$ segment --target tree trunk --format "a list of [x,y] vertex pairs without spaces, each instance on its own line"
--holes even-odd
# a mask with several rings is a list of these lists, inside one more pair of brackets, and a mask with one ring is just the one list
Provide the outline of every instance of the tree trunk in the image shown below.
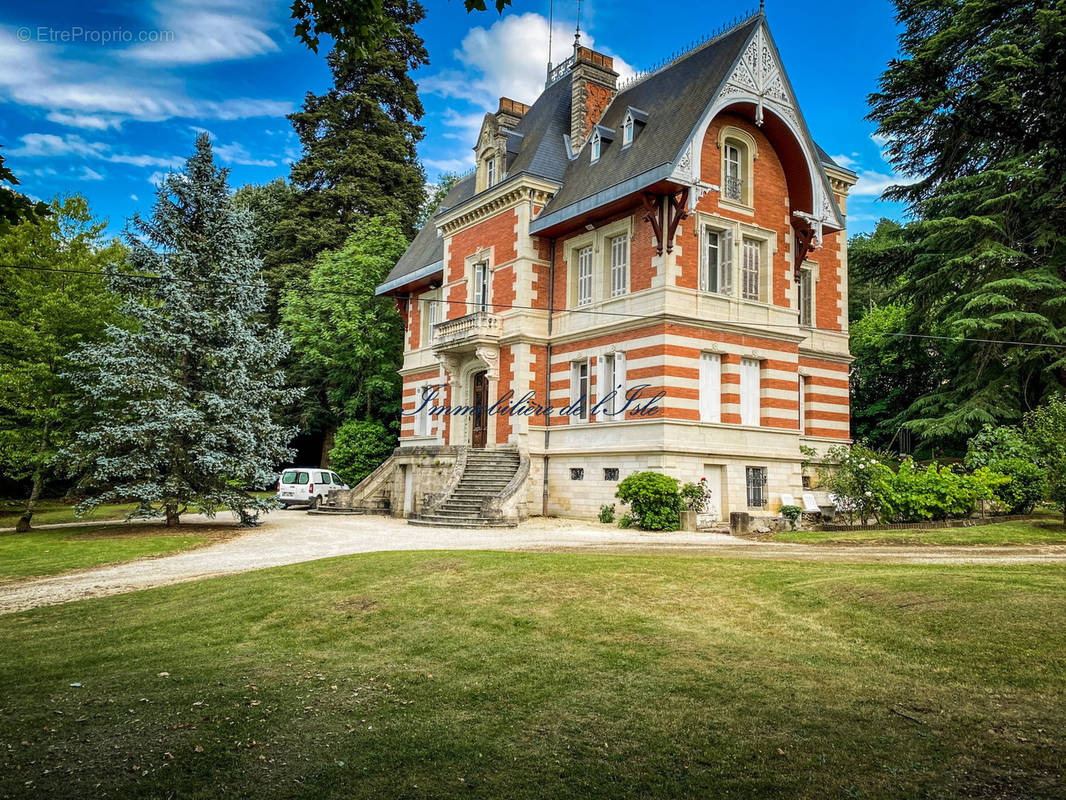
[[324,436],[320,457],[320,467],[329,468],[330,464],[329,455],[334,446],[337,427],[331,427],[326,429]]
[[35,507],[38,501],[43,484],[42,474],[39,470],[34,476],[32,490],[25,509],[16,526],[16,532],[20,533],[24,533],[31,530],[31,521]]
[[176,504],[174,505],[166,505],[165,508],[166,521],[165,523],[166,527],[173,527],[180,524],[180,513]]

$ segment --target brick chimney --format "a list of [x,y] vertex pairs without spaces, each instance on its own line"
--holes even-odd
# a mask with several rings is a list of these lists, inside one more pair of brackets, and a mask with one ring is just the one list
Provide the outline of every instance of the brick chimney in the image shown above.
[[498,125],[502,128],[513,129],[521,120],[529,110],[530,106],[506,97],[500,97],[498,109],[495,115]]
[[593,126],[598,123],[604,112],[617,90],[618,73],[613,70],[613,58],[587,48],[575,43],[574,61],[571,71],[572,99],[571,124],[571,148],[575,152],[582,147]]

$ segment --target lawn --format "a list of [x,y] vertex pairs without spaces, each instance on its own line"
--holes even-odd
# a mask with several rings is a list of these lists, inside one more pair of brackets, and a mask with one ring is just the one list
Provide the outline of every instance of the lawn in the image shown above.
[[796,531],[779,533],[770,538],[775,541],[802,543],[857,544],[954,545],[1038,545],[1066,543],[1066,529],[1060,517],[1043,520],[1008,522],[961,528],[849,531]]
[[183,525],[177,530],[168,531],[158,524],[116,525],[101,524],[30,532],[24,534],[0,533],[0,581],[38,576],[52,575],[72,570],[181,551],[232,534],[235,526],[203,525]]
[[1060,798],[1066,795],[1066,628],[1066,571],[1060,566],[958,567],[737,561],[689,556],[462,552],[374,554],[333,559],[0,616],[0,795],[29,797],[580,798]]
[[[50,524],[97,520],[101,521],[123,519],[136,508],[136,503],[101,504],[90,515],[79,518],[74,513],[74,504],[60,499],[46,499],[39,501],[32,519],[33,526]],[[25,507],[26,499],[1,498],[0,503],[0,529],[14,528]],[[272,491],[251,492],[253,496],[271,498],[276,494]]]

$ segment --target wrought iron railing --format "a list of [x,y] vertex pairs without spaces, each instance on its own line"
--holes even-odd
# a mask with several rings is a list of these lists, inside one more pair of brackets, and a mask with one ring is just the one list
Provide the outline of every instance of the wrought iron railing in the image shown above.
[[742,182],[739,176],[726,176],[724,181],[723,194],[726,199],[733,200],[738,202],[742,200]]

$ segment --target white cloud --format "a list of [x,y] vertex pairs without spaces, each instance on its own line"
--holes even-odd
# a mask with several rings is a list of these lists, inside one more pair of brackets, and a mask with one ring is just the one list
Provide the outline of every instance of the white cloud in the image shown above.
[[112,154],[107,157],[108,161],[142,167],[148,166],[159,167],[169,167],[176,168],[181,166],[186,161],[182,157],[176,156],[168,156],[164,157],[148,155]]
[[442,173],[461,173],[465,172],[474,166],[472,157],[467,158],[425,159],[422,162],[427,167]]
[[485,113],[480,111],[469,114],[461,114],[450,108],[445,111],[441,123],[454,130],[442,134],[445,138],[458,139],[468,145],[476,140],[484,120]]
[[249,58],[278,51],[279,47],[263,29],[267,24],[267,20],[250,16],[232,4],[227,8],[225,2],[204,2],[200,0],[186,0],[182,2],[153,3],[160,29],[168,32],[167,40],[135,45],[124,52],[124,56],[141,62],[165,64],[200,64]]
[[276,161],[268,159],[256,159],[239,143],[234,142],[229,144],[214,144],[214,151],[222,161],[240,165],[258,166],[271,167],[276,166]]
[[50,121],[64,126],[95,130],[118,129],[121,125],[121,118],[103,115],[85,114],[72,114],[59,111],[52,111],[45,117]]
[[[476,27],[467,32],[454,56],[466,69],[462,71],[450,70],[428,77],[421,82],[422,90],[468,101],[488,111],[495,110],[499,97],[504,96],[531,104],[544,88],[548,55],[548,20],[539,13],[505,16],[488,28]],[[553,59],[561,62],[567,55],[573,33],[564,22],[553,25]],[[614,67],[623,81],[633,75],[634,69],[621,58],[614,57]],[[581,40],[585,46],[595,47],[594,38],[584,33]]]
[[138,197],[136,194],[132,194],[128,196],[130,197],[130,199],[136,202],[140,199]]
[[832,160],[841,166],[849,170],[858,164],[857,158],[859,154],[854,152],[850,155],[843,154],[831,155]]
[[155,171],[147,178],[148,182],[154,186],[158,186],[170,173],[169,171]]
[[870,170],[858,170],[858,182],[850,191],[850,195],[861,197],[870,196],[879,197],[889,187],[895,185],[906,185],[914,183],[917,179],[895,174],[888,174]]
[[8,155],[18,157],[75,157],[99,159],[113,163],[127,164],[135,166],[180,167],[185,160],[177,156],[158,156],[142,154],[114,153],[108,143],[85,141],[81,136],[74,134],[60,136],[52,134],[30,133],[20,137],[21,145],[8,151]]
[[92,181],[103,180],[105,176],[102,174],[88,167],[84,167],[77,179],[84,181]]
[[[191,97],[186,93],[183,82],[169,70],[145,68],[134,71],[116,57],[109,60],[105,50],[103,60],[95,61],[63,55],[64,51],[46,51],[38,44],[18,42],[11,34],[0,32],[0,100],[6,99],[27,107],[47,110],[52,115],[62,115],[52,121],[86,128],[117,127],[126,119],[142,121],[160,121],[178,117],[233,120],[261,116],[282,116],[292,110],[291,102],[254,98],[232,98],[212,100]],[[92,117],[104,116],[106,123]],[[95,48],[94,55],[101,54],[101,48]]]

